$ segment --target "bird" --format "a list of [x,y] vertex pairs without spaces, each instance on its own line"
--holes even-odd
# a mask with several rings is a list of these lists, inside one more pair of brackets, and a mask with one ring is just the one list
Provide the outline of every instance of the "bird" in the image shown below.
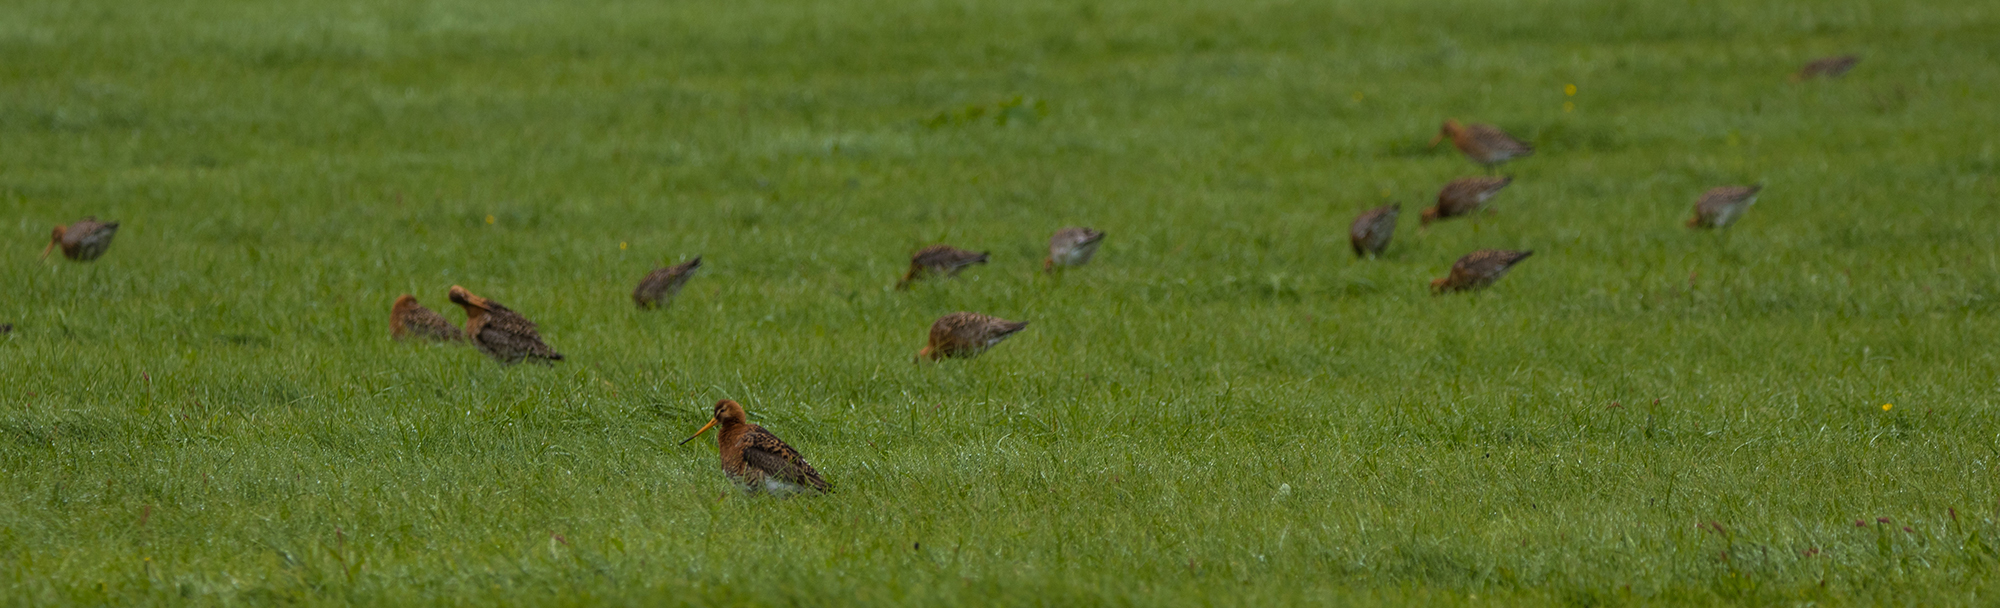
[[1057,231],[1051,238],[1049,244],[1049,257],[1044,260],[1044,271],[1053,272],[1056,267],[1079,266],[1089,261],[1101,243],[1105,233],[1086,227],[1068,227]]
[[504,364],[514,364],[526,359],[546,364],[561,360],[565,357],[542,342],[534,323],[500,304],[472,294],[461,286],[453,285],[449,291],[450,300],[464,308],[468,318],[464,326],[466,337],[483,353]]
[[1486,288],[1504,276],[1512,267],[1531,255],[1533,251],[1520,251],[1481,249],[1462,257],[1453,264],[1448,277],[1432,280],[1431,285],[1434,294],[1476,290]]
[[667,305],[671,300],[683,287],[701,265],[702,259],[699,255],[691,259],[678,264],[653,270],[643,278],[633,292],[632,297],[637,306],[644,311]]
[[1491,125],[1481,124],[1462,125],[1454,119],[1447,119],[1439,132],[1429,145],[1434,148],[1444,139],[1449,137],[1453,143],[1466,157],[1490,170],[1495,166],[1517,158],[1529,156],[1534,151],[1532,146],[1509,135],[1500,129]]
[[1435,205],[1422,211],[1420,218],[1421,225],[1426,226],[1435,221],[1472,214],[1512,182],[1512,177],[1475,176],[1458,178],[1448,183],[1439,193]]
[[445,342],[456,342],[465,340],[465,335],[440,314],[421,305],[413,295],[403,294],[395,300],[392,307],[390,321],[393,338],[399,340],[417,338]]
[[1401,208],[1401,204],[1390,204],[1365,211],[1355,219],[1350,228],[1350,241],[1357,258],[1372,255],[1379,256],[1385,251],[1392,237]]
[[47,258],[51,250],[59,247],[66,258],[77,261],[91,261],[97,259],[108,249],[119,226],[119,222],[99,223],[94,216],[88,216],[67,226],[58,225],[54,227],[50,241],[42,254],[43,259]]
[[1797,81],[1819,77],[1830,78],[1837,78],[1842,76],[1858,64],[1860,57],[1856,55],[1843,55],[1816,59],[1807,63],[1796,73],[1792,76],[1792,80]]
[[984,264],[988,262],[990,252],[973,252],[942,244],[938,244],[922,248],[912,255],[909,269],[897,285],[897,289],[907,289],[914,281],[931,274],[953,277],[965,268],[977,264]]
[[10,323],[0,323],[0,335],[9,334],[12,330],[14,326]]
[[729,479],[751,495],[761,492],[779,496],[808,492],[819,493],[832,491],[832,487],[797,451],[760,425],[748,422],[744,409],[735,401],[723,398],[715,404],[711,419],[693,435],[679,443],[683,445],[719,424],[718,443],[721,468]]
[[956,312],[944,316],[935,321],[929,331],[928,344],[920,352],[917,358],[919,362],[925,359],[936,361],[946,358],[971,358],[976,356],[1026,327],[1028,322],[1014,322],[982,314],[967,312]]
[[1758,184],[1750,186],[1728,186],[1712,188],[1704,193],[1695,204],[1695,214],[1685,224],[1691,228],[1726,228],[1754,203],[1762,185]]

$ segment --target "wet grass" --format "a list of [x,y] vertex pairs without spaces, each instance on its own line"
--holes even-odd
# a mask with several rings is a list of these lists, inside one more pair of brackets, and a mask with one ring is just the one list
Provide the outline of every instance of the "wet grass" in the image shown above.
[[[1995,132],[2000,10],[1955,2],[1433,2],[615,3],[11,3],[0,16],[0,283],[0,464],[0,597],[11,603],[827,603],[1437,604],[1840,603],[1992,604],[2000,560],[2000,454]],[[457,283],[532,316],[566,363],[502,368],[463,348],[390,343],[386,311],[403,291],[458,319],[443,295]],[[725,396],[804,452],[840,490],[814,500],[750,500],[730,493],[710,447],[674,446]],[[1454,153],[1423,148],[1444,117],[1495,123],[1538,144],[1490,215],[1416,230],[1415,213],[1446,179],[1477,171]],[[1028,330],[975,361],[912,366],[929,319],[957,309],[1032,321]],[[1435,299],[1425,282],[1481,246],[1538,251],[1490,292]],[[50,226],[89,214],[125,222],[110,253],[93,265],[35,261]],[[1708,186],[1765,182],[1761,202],[1728,234],[1691,233],[1679,224]],[[994,254],[959,280],[891,290],[910,250],[938,240]],[[1344,240],[1349,219],[1386,199],[1405,203],[1405,222],[1384,260],[1354,261]],[[1058,278],[1036,273],[1047,235],[1075,223],[1110,233],[1095,263]],[[705,268],[668,310],[643,314],[626,294],[654,265],[698,254]],[[1841,81],[1787,82],[1804,60],[1849,51],[1865,60]]]

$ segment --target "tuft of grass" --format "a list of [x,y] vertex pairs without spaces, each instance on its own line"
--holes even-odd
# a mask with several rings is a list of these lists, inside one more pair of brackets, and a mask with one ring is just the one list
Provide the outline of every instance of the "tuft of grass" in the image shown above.
[[[2000,290],[1992,108],[2000,12],[1978,4],[1908,0],[1809,2],[1046,2],[364,2],[329,4],[64,2],[0,5],[0,242],[0,324],[0,540],[0,596],[19,603],[1041,603],[1226,604],[1991,603],[2000,541],[1994,386]],[[564,364],[503,368],[464,348],[391,343],[385,315],[405,291],[453,318],[449,285],[461,284],[534,318]],[[725,396],[802,451],[840,490],[820,499],[754,500],[732,494],[709,447],[675,445]],[[1538,144],[1490,215],[1416,230],[1414,215],[1447,180],[1479,169],[1424,143],[1445,117],[1497,124]],[[1032,321],[1030,328],[974,361],[911,365],[931,319],[958,309]],[[1432,298],[1425,282],[1480,247],[1534,248],[1538,254],[1485,293]],[[110,253],[93,264],[35,261],[51,225],[91,214],[124,222]],[[942,241],[993,252],[993,263],[902,293],[890,289],[913,246]],[[1730,231],[1692,233],[1679,225],[1708,186],[1765,182],[1761,201]],[[1382,260],[1353,260],[1343,239],[1353,215],[1387,199],[1406,203],[1405,224]],[[626,295],[654,263],[700,254],[705,267],[667,310],[635,311]],[[1054,277],[1037,272],[1047,235],[1069,224],[1110,233],[1092,264]],[[1807,59],[1848,51],[1864,58],[1847,78],[1796,83],[1785,78]]]

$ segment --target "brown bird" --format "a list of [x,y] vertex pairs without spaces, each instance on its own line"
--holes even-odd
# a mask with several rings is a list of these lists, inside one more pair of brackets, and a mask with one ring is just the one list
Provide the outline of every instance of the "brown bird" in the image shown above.
[[1496,127],[1484,124],[1462,125],[1454,119],[1448,119],[1429,145],[1434,149],[1442,139],[1449,137],[1453,143],[1466,157],[1490,170],[1495,166],[1514,159],[1529,156],[1534,152],[1532,146],[1513,137]]
[[803,492],[829,492],[833,489],[798,452],[760,425],[748,422],[742,406],[733,400],[723,399],[715,404],[711,420],[694,434],[680,443],[684,445],[719,423],[718,442],[721,467],[730,480],[752,495],[761,492],[782,496]]
[[929,275],[940,275],[952,278],[965,268],[977,264],[984,264],[988,262],[990,252],[974,252],[960,249],[947,245],[939,244],[926,247],[912,255],[909,269],[897,285],[897,289],[908,289],[910,284],[919,279]]
[[1056,232],[1051,238],[1049,244],[1049,255],[1044,264],[1045,270],[1051,272],[1058,267],[1079,266],[1089,262],[1106,234],[1086,227],[1067,227]]
[[926,359],[937,361],[947,357],[954,358],[969,358],[974,357],[1026,327],[1027,322],[1014,322],[986,315],[968,312],[955,312],[939,318],[930,328],[927,346],[919,352],[918,361]]
[[97,259],[108,249],[119,226],[119,222],[99,223],[94,216],[90,216],[66,226],[58,225],[53,230],[51,240],[42,254],[43,259],[47,258],[51,249],[60,247],[65,257],[77,261],[89,261]]
[[1797,81],[1818,77],[1831,78],[1839,78],[1855,67],[1860,59],[1857,55],[1844,55],[1816,59],[1807,63],[1796,73],[1792,76],[1792,80]]
[[1435,221],[1472,214],[1481,208],[1512,181],[1511,177],[1489,177],[1463,177],[1451,181],[1439,192],[1436,205],[1421,211],[1420,224],[1426,226]]
[[1759,184],[1750,186],[1729,186],[1713,188],[1704,193],[1695,204],[1695,214],[1685,224],[1691,228],[1725,228],[1731,224],[1754,203],[1763,185]]
[[411,294],[403,294],[393,303],[390,320],[393,338],[399,340],[415,338],[446,342],[457,342],[465,339],[464,334],[440,314],[423,306]]
[[483,353],[505,364],[515,364],[527,358],[546,365],[565,358],[542,342],[535,324],[524,317],[500,304],[475,295],[455,284],[449,291],[450,300],[463,308],[468,317],[464,327],[466,337]]
[[650,309],[667,305],[671,300],[683,287],[701,265],[701,256],[696,257],[678,264],[653,270],[645,276],[635,289],[632,295],[634,301],[640,309]]
[[1434,279],[1431,283],[1433,294],[1439,294],[1482,289],[1489,286],[1507,273],[1513,266],[1531,255],[1533,251],[1518,251],[1483,249],[1466,255],[1455,262],[1446,278]]
[[1371,255],[1378,256],[1383,253],[1391,240],[1400,211],[1401,204],[1391,204],[1365,211],[1350,226],[1350,241],[1354,252],[1359,258]]

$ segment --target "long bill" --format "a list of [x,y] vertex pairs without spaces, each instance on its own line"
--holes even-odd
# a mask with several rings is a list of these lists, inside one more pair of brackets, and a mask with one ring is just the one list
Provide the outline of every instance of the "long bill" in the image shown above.
[[46,260],[53,249],[57,246],[57,242],[53,238],[45,248],[41,255],[41,260]]
[[1441,132],[1433,138],[1429,144],[1428,148],[1433,149],[1443,141],[1445,135]]
[[680,442],[676,445],[683,445],[699,436],[710,428],[716,425],[718,421],[714,418],[711,418],[711,420],[694,434]]

